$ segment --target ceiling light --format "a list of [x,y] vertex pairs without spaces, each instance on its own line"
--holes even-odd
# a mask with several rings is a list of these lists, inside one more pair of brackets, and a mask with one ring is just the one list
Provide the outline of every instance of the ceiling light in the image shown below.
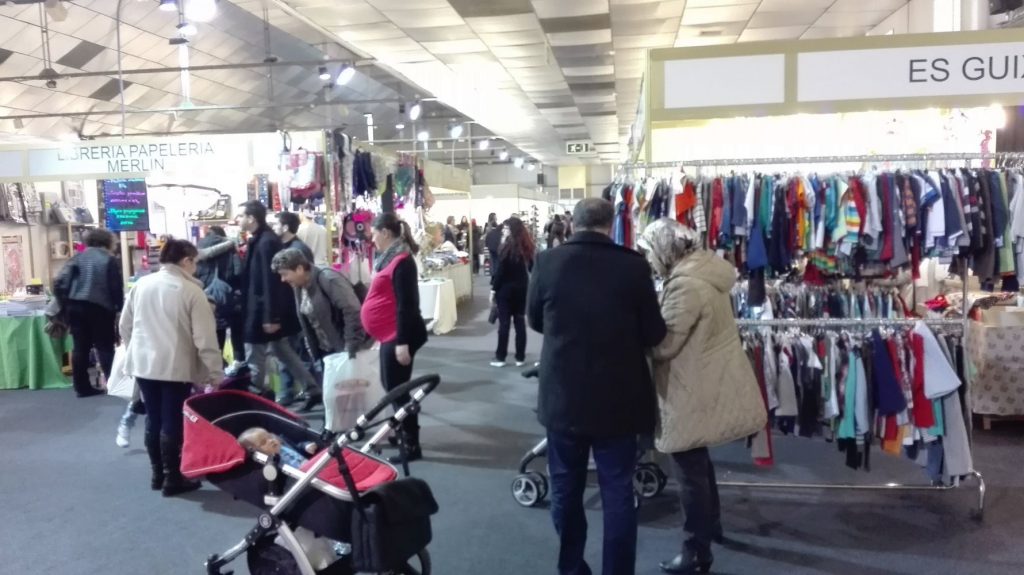
[[336,81],[336,85],[345,85],[349,83],[354,77],[356,71],[355,68],[347,64],[340,72]]
[[456,139],[462,135],[463,131],[463,126],[460,122],[459,124],[454,124],[450,129],[450,134],[451,138]]
[[418,133],[417,138],[420,141],[425,142],[429,139],[429,135],[428,131],[425,130]]
[[410,120],[415,121],[419,118],[422,112],[422,107],[420,102],[416,102],[409,110],[409,116]]
[[189,21],[204,22],[210,21],[216,17],[217,11],[216,0],[188,0],[185,9],[185,15]]
[[436,143],[436,147],[439,149],[443,149],[444,147],[444,145],[442,141],[438,140]]
[[536,164],[532,163],[531,163],[527,165],[527,169],[532,172],[536,170]]
[[181,22],[177,27],[178,33],[183,37],[190,37],[196,35],[198,30],[195,25],[189,22]]
[[522,157],[516,157],[513,162],[516,168],[522,168],[524,161]]
[[326,66],[320,66],[318,69],[319,74],[319,78],[324,81],[330,81],[331,77]]
[[404,123],[399,123],[395,125],[395,129],[398,130],[403,130],[405,127]]
[[499,155],[499,159],[503,161],[507,160],[509,156],[509,152],[506,150],[502,150]]
[[177,0],[160,0],[159,10],[167,12],[177,11],[178,7]]
[[486,138],[479,142],[478,146],[480,150],[486,150],[489,148],[490,144],[490,140]]

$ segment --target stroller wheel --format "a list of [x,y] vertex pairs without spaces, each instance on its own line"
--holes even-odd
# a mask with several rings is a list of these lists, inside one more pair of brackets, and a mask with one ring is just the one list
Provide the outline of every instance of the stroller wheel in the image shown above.
[[511,487],[513,497],[518,504],[525,507],[533,507],[540,503],[547,491],[547,481],[537,473],[533,472],[517,476],[513,481]]
[[549,492],[549,482],[547,478],[543,473],[537,472],[533,472],[530,474],[534,476],[540,486],[541,490],[540,500],[545,500]]
[[266,539],[249,548],[247,552],[247,561],[249,569],[251,575],[299,575],[301,571],[296,561],[289,550]]
[[642,497],[647,499],[655,497],[660,493],[664,486],[662,482],[663,481],[659,474],[659,470],[656,465],[649,463],[644,463],[637,466],[635,470],[633,479],[635,491]]
[[664,490],[667,485],[668,481],[668,477],[666,473],[656,464],[651,464],[658,478],[658,495]]

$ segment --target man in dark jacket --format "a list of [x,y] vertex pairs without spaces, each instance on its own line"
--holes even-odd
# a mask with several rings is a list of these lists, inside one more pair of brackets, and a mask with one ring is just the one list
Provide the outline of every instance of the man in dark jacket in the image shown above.
[[310,409],[320,401],[321,395],[318,384],[289,343],[289,337],[299,334],[301,329],[291,288],[282,282],[279,276],[272,271],[271,265],[273,258],[282,248],[282,242],[266,223],[267,210],[260,202],[254,200],[242,204],[243,214],[240,218],[241,227],[251,234],[242,274],[242,291],[244,316],[244,334],[246,345],[246,360],[253,373],[253,384],[260,389],[264,388],[268,348],[295,378],[301,381],[305,390],[305,409]]
[[485,244],[490,260],[490,272],[493,276],[498,259],[498,254],[503,238],[504,223],[498,223],[495,214],[492,213],[489,218],[489,223],[488,228],[485,232]]
[[656,396],[645,353],[666,336],[666,326],[660,312],[649,266],[640,254],[614,244],[609,238],[615,213],[611,203],[595,197],[578,203],[574,215],[576,230],[571,240],[558,249],[540,253],[535,264],[528,295],[528,317],[531,328],[545,335],[540,366],[539,421],[547,430],[552,499],[551,510],[561,547],[557,572],[567,575],[582,575],[592,573],[583,558],[587,531],[582,495],[586,484],[588,457],[592,449],[601,487],[604,519],[603,574],[631,575],[635,568],[637,528],[632,479],[638,446],[637,435],[653,433],[656,419]]
[[90,229],[85,235],[86,250],[73,258],[62,270],[54,283],[54,291],[62,306],[66,306],[69,328],[73,340],[72,363],[72,379],[75,392],[81,398],[105,394],[103,390],[93,388],[89,380],[90,352],[95,347],[102,371],[109,378],[111,374],[115,344],[118,338],[116,328],[118,318],[124,303],[124,288],[120,262],[115,258],[116,236],[107,229]]
[[[310,247],[297,236],[298,231],[301,221],[297,213],[291,212],[278,212],[277,217],[278,222],[274,229],[282,243],[282,250],[291,249],[296,249],[300,251],[309,263],[316,260]],[[280,372],[280,387],[278,395],[278,402],[283,405],[288,405],[294,401],[294,377],[285,365]],[[296,334],[288,338],[288,344],[293,348],[303,361],[308,370],[312,363],[302,342],[302,334]]]

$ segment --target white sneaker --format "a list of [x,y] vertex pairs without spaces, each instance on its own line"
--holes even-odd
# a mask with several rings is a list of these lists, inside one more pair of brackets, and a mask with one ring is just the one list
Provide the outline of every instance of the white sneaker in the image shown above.
[[522,367],[526,365],[526,362],[522,361],[518,361],[515,363],[516,367]]
[[130,428],[123,424],[120,424],[117,430],[116,445],[122,448],[128,448],[130,445]]
[[506,366],[506,362],[494,360],[490,362],[490,366],[497,368],[503,368]]

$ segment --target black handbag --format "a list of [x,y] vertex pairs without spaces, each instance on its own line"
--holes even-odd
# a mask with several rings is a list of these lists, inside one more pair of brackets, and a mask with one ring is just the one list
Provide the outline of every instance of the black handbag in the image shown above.
[[499,314],[498,307],[496,302],[492,302],[490,307],[488,319],[488,323],[492,325],[497,323]]
[[407,561],[428,545],[432,538],[430,517],[440,509],[427,483],[417,478],[402,478],[376,487],[360,495],[352,519],[352,563],[356,571],[380,572],[401,569]]

